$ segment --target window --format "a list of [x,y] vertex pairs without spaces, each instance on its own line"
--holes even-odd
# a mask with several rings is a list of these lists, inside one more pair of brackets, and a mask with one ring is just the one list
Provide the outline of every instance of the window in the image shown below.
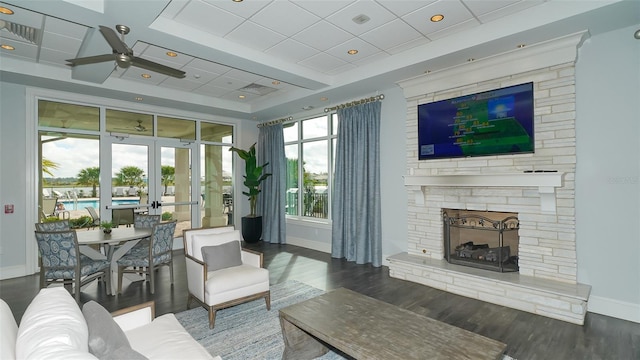
[[330,198],[337,127],[337,114],[331,114],[323,116],[284,124],[283,132],[285,144],[285,154],[287,158],[287,172],[286,213],[290,216],[330,220]]

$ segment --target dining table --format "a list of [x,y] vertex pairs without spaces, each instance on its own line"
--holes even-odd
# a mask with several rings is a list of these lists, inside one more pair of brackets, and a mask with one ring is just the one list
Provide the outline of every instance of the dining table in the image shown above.
[[[151,236],[152,230],[147,228],[123,227],[112,228],[110,233],[106,233],[102,230],[98,229],[93,229],[85,231],[77,231],[76,234],[81,253],[95,260],[107,260],[110,262],[111,280],[107,285],[107,294],[111,295],[115,295],[114,289],[117,289],[118,269],[117,261],[123,256],[141,240]],[[135,281],[142,280],[141,276],[128,280]],[[97,249],[90,245],[99,245]],[[101,248],[105,251],[100,251]]]

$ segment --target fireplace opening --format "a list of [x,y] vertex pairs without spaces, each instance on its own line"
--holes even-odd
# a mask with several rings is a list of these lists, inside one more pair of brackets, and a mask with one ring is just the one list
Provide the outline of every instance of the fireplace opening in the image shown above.
[[468,266],[501,272],[518,272],[519,223],[517,213],[512,213],[448,209],[442,209],[445,257],[449,263]]

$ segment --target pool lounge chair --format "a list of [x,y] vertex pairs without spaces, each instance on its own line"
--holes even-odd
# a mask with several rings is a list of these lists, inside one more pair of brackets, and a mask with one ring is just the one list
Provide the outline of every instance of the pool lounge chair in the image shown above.
[[100,218],[96,211],[94,207],[88,206],[90,207],[85,207],[85,208],[89,213],[92,218],[92,222],[90,225],[91,228],[98,227],[100,226]]

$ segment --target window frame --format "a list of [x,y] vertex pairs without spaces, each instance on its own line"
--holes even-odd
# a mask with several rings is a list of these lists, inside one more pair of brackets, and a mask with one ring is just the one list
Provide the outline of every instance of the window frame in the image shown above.
[[[330,226],[332,222],[332,214],[331,207],[332,201],[333,173],[335,168],[334,164],[335,158],[335,145],[337,138],[337,127],[333,123],[338,121],[337,112],[331,112],[322,114],[285,122],[285,127],[290,126],[297,125],[297,139],[284,142],[285,149],[289,145],[297,145],[298,164],[304,164],[305,160],[303,156],[304,148],[304,144],[321,141],[326,142],[327,151],[326,155],[327,159],[327,199],[328,204],[327,213],[327,218],[301,215],[304,205],[302,196],[297,196],[297,204],[298,214],[294,215],[286,214],[287,221],[294,221],[311,222],[319,224],[325,224]],[[315,120],[320,118],[324,118],[326,122],[326,135],[303,138],[304,128],[304,122],[308,120]],[[298,189],[304,189],[304,166],[298,166]]]

